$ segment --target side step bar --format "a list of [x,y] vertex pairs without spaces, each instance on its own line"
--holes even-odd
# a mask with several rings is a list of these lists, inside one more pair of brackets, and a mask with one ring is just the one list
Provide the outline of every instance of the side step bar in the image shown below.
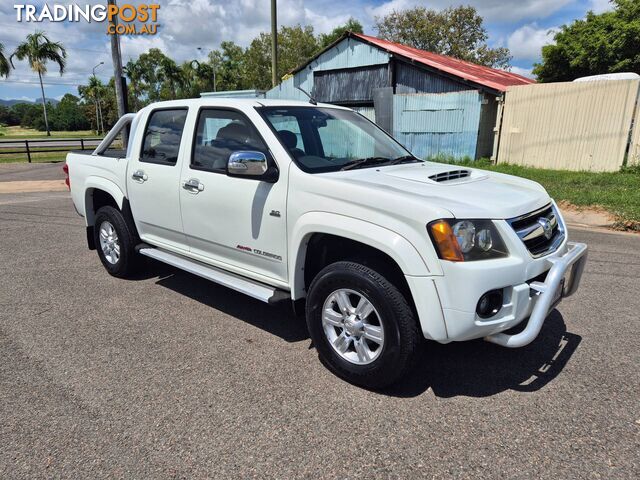
[[283,290],[257,282],[203,263],[185,257],[168,251],[142,244],[136,249],[140,254],[170,265],[219,284],[232,289],[269,304],[273,304],[286,300],[291,300],[289,293]]

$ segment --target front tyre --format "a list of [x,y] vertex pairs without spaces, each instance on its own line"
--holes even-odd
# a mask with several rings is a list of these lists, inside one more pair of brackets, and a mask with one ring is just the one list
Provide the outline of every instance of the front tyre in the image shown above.
[[130,276],[135,270],[137,266],[137,254],[135,250],[135,235],[131,231],[125,219],[120,211],[113,207],[106,206],[99,209],[95,217],[94,236],[95,245],[100,259],[106,270],[113,276],[123,278]]
[[406,299],[398,289],[384,277],[369,267],[357,263],[342,261],[327,266],[313,280],[308,295],[306,317],[310,335],[321,359],[332,371],[349,382],[369,388],[382,388],[396,382],[402,378],[410,366],[419,342],[419,333],[414,315]]

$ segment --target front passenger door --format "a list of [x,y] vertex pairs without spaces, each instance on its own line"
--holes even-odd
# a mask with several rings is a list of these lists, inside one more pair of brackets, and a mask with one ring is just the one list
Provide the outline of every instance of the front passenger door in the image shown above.
[[267,282],[271,279],[284,282],[287,276],[286,241],[286,173],[281,171],[279,180],[274,184],[254,179],[229,177],[226,173],[227,162],[231,153],[238,151],[261,151],[274,163],[266,144],[248,117],[240,111],[220,108],[202,108],[198,115],[190,161],[185,160],[182,170],[182,185],[180,197],[184,230],[192,255],[220,267]]

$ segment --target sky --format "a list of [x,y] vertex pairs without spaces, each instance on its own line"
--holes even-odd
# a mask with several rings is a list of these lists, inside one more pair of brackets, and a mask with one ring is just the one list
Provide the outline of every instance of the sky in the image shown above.
[[[278,0],[278,24],[290,26],[298,24],[313,26],[316,33],[327,33],[353,16],[362,23],[366,34],[375,35],[375,18],[394,11],[419,6],[436,9],[467,4],[474,6],[484,18],[489,35],[489,46],[507,46],[513,55],[513,71],[530,77],[532,65],[540,59],[541,47],[552,41],[554,29],[575,19],[583,18],[590,9],[598,13],[612,8],[607,0],[378,0]],[[158,14],[158,33],[153,36],[121,37],[123,63],[156,46],[177,61],[204,58],[208,50],[217,48],[222,40],[231,40],[245,47],[259,32],[270,30],[270,0],[149,0],[145,3],[157,3],[161,5]],[[68,56],[67,72],[61,77],[55,66],[51,64],[45,79],[45,93],[47,98],[60,98],[67,93],[77,94],[77,86],[86,82],[92,71],[93,66],[105,62],[96,69],[96,75],[106,82],[113,74],[109,40],[104,23],[87,23],[18,22],[13,4],[29,4],[41,6],[43,1],[14,0],[0,5],[0,41],[4,46],[5,54],[10,54],[24,37],[35,30],[44,30],[52,40],[61,42],[67,48]],[[8,79],[0,80],[0,99],[33,99],[41,97],[37,76],[30,71],[25,62],[16,62],[16,67]],[[47,2],[50,7],[56,4],[70,5],[72,1]],[[106,2],[84,0],[76,3],[82,5]],[[143,3],[138,0],[126,0],[130,4]]]

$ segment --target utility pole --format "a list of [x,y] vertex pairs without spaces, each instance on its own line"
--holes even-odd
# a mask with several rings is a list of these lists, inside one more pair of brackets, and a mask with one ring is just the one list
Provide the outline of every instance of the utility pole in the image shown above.
[[[94,92],[94,97],[96,105],[96,130],[100,133],[104,133],[104,128],[101,109],[100,102],[99,94],[97,88]],[[100,63],[93,67],[92,72],[94,80],[94,84],[97,84],[96,80],[96,76],[95,72],[98,67],[104,64],[104,62],[100,62]]]
[[[116,32],[116,28],[118,24],[118,20],[117,16],[113,16],[111,23],[113,26],[113,33],[111,36],[111,48],[114,70],[114,80],[116,92],[118,112],[118,116],[121,117],[126,113],[126,105],[122,80],[123,76],[122,61],[119,36]],[[123,147],[126,148],[128,141],[128,133],[125,128],[122,132]],[[116,0],[108,0],[108,5],[116,5]]]
[[277,0],[271,0],[271,28],[272,44],[271,48],[272,66],[272,87],[276,86],[278,82],[277,71],[278,60],[277,43]]

